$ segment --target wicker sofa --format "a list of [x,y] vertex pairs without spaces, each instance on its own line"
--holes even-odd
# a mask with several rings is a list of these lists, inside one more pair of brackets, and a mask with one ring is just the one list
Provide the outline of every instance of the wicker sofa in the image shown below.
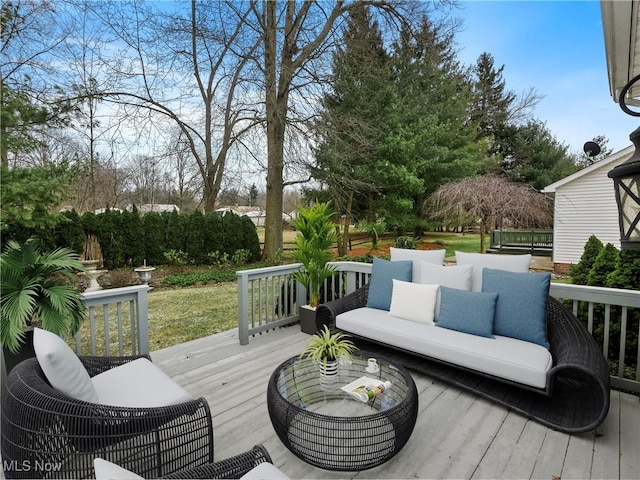
[[[146,478],[157,478],[213,462],[213,428],[208,402],[202,398],[163,407],[143,408],[120,407],[88,402],[69,397],[52,387],[35,357],[17,365],[8,375],[5,395],[2,401],[1,455],[7,478],[93,478],[93,459],[99,457],[118,464]],[[132,357],[103,357],[81,356],[80,360],[91,377],[140,358],[151,359],[145,355]]]
[[[608,367],[602,354],[593,338],[577,318],[556,299],[549,297],[547,304],[547,332],[552,365],[548,371],[544,387],[537,388],[471,368],[458,365],[454,362],[435,358],[424,352],[417,353],[400,345],[390,345],[386,342],[350,332],[359,348],[369,351],[377,351],[408,368],[450,383],[494,401],[552,428],[569,433],[577,433],[592,430],[602,423],[608,413],[610,388]],[[370,285],[365,285],[356,291],[340,299],[318,306],[316,319],[319,330],[324,324],[337,331],[336,319],[347,312],[366,308]]]

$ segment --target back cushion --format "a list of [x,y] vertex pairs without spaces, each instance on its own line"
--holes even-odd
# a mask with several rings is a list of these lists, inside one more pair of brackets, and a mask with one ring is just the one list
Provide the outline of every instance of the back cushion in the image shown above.
[[485,267],[500,270],[514,272],[528,272],[531,261],[531,254],[521,255],[506,255],[490,254],[468,253],[455,251],[456,261],[458,265],[473,265],[471,290],[477,292],[482,291],[482,271]]
[[390,247],[391,261],[406,260],[413,261],[413,268],[412,281],[417,283],[420,282],[421,274],[421,262],[426,262],[431,264],[442,265],[444,261],[446,249],[431,250],[399,249],[401,248]]
[[494,333],[500,335],[535,343],[548,349],[549,345],[547,337],[547,304],[549,293],[551,274],[538,272],[517,273],[485,268],[483,274],[483,292],[498,293],[494,325]]
[[393,280],[411,281],[413,265],[411,261],[389,261],[375,257],[373,259],[372,272],[369,287],[367,302],[366,307],[385,310],[389,311],[391,302],[393,287]]
[[78,357],[62,338],[51,332],[38,328],[34,328],[34,348],[39,364],[52,387],[57,390],[72,398],[98,404],[98,396],[88,373]]

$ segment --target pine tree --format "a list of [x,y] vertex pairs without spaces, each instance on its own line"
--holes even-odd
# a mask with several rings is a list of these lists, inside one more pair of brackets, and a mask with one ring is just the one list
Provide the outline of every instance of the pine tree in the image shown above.
[[607,286],[607,278],[616,268],[619,256],[618,251],[614,245],[608,242],[605,247],[601,249],[593,264],[587,278],[587,285],[596,286]]
[[473,90],[473,100],[470,113],[471,118],[477,125],[480,138],[486,138],[490,146],[489,154],[494,155],[499,154],[502,150],[501,141],[505,134],[505,130],[509,116],[509,110],[516,97],[514,93],[505,89],[505,81],[503,77],[504,65],[497,69],[494,64],[494,57],[485,51],[478,58],[472,72],[474,77]]
[[[342,34],[343,41],[334,54],[330,91],[322,98],[322,109],[315,130],[319,140],[316,155],[316,163],[312,174],[325,185],[331,193],[336,211],[345,215],[349,226],[354,210],[359,217],[366,210],[370,199],[380,190],[378,183],[381,169],[375,165],[375,157],[384,133],[384,119],[394,99],[388,56],[384,48],[381,32],[366,5],[357,5],[351,9]],[[348,226],[339,245],[340,254],[344,255],[348,239]]]
[[582,285],[586,285],[588,280],[588,276],[598,255],[604,246],[600,240],[594,235],[592,235],[585,245],[580,261],[570,269],[570,275],[573,284]]

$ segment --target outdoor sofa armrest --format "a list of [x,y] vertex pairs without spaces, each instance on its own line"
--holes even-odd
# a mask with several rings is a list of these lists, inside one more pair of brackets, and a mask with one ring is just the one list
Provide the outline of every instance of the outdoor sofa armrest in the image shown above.
[[259,444],[254,446],[251,450],[229,458],[204,465],[179,471],[163,477],[166,479],[238,479],[250,471],[261,463],[273,463],[271,458],[264,446]]
[[366,306],[368,295],[369,286],[368,284],[341,298],[319,305],[316,310],[316,318],[317,330],[321,330],[324,325],[328,326],[330,330],[335,328],[335,321],[337,316],[345,312]]
[[583,324],[557,299],[549,297],[548,305],[547,334],[554,365],[548,374],[547,387],[547,394],[552,397],[557,404],[571,404],[580,403],[580,408],[567,413],[562,423],[565,428],[572,428],[579,425],[576,431],[588,431],[598,426],[607,417],[610,401],[610,375],[607,363],[596,341]]

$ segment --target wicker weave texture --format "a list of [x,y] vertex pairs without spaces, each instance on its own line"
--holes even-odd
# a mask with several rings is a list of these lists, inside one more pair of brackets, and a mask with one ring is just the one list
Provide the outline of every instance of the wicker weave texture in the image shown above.
[[[34,357],[14,367],[8,377],[6,391],[2,403],[1,452],[6,478],[93,478],[93,458],[99,457],[117,464],[146,478],[156,478],[186,468],[213,462],[213,427],[209,408],[206,399],[202,398],[181,404],[158,408],[124,408],[90,403],[67,397],[51,387],[37,361]],[[80,357],[92,375],[134,358]]]
[[[594,338],[573,314],[556,299],[548,297],[547,333],[554,365],[548,374],[546,389],[540,390],[510,382],[475,371],[463,369],[457,366],[363,338],[355,338],[355,343],[361,348],[378,352],[408,368],[445,381],[499,403],[542,424],[567,433],[580,433],[596,429],[607,417],[610,401],[610,378],[607,363]],[[368,290],[366,286],[347,296],[319,306],[317,310],[317,321],[319,329],[325,324],[335,330],[335,317],[342,313],[366,305]]]
[[257,445],[251,450],[229,458],[212,463],[184,470],[162,477],[168,479],[238,479],[262,463],[272,463],[272,460],[266,449],[261,445]]
[[[381,370],[376,374],[365,373],[367,357],[374,356],[361,351],[354,359],[352,365],[340,365],[336,380],[324,380],[314,362],[294,357],[282,363],[273,373],[268,384],[267,401],[271,421],[278,436],[285,446],[297,456],[310,464],[327,470],[358,471],[375,467],[387,461],[399,452],[409,439],[414,428],[418,409],[417,391],[412,378],[404,368],[396,366],[376,354]],[[391,388],[368,403],[360,403],[341,391],[341,387],[364,376],[391,381]]]

